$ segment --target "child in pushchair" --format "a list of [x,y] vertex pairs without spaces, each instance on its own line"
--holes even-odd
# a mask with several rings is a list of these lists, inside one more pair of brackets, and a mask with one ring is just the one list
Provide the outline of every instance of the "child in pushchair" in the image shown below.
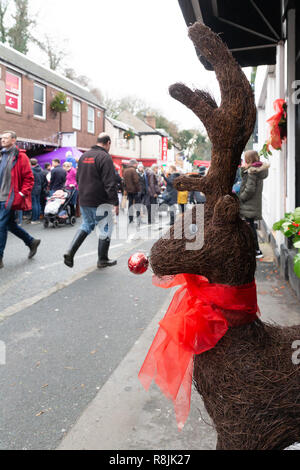
[[76,217],[75,217],[71,202],[73,197],[76,190],[75,188],[65,188],[62,190],[58,190],[51,196],[47,200],[44,213],[44,227],[47,228],[51,222],[54,228],[58,227],[59,225],[63,225],[68,224],[74,226],[76,222]]

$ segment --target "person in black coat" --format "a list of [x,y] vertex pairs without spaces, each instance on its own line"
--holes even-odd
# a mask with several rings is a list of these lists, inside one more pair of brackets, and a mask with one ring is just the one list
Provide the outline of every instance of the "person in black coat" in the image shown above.
[[34,177],[34,185],[32,189],[31,195],[32,201],[32,215],[31,222],[38,222],[40,217],[41,211],[41,194],[46,185],[46,178],[44,174],[42,169],[35,158],[31,158],[30,162],[32,170]]
[[59,159],[54,159],[53,161],[52,159],[52,164],[53,168],[51,172],[50,187],[50,195],[52,196],[54,192],[58,190],[62,190],[64,188],[66,180],[66,171],[61,167],[61,163]]
[[175,209],[177,202],[177,198],[178,194],[176,188],[174,188],[173,183],[176,178],[180,176],[175,166],[174,165],[170,165],[168,172],[168,177],[164,174],[162,175],[166,183],[166,189],[163,194],[162,196],[163,202],[169,206],[170,206],[170,225],[174,225],[176,209]]
[[99,269],[117,264],[117,260],[112,260],[108,258],[108,254],[113,226],[112,206],[115,206],[115,214],[119,215],[119,203],[115,168],[111,157],[109,153],[111,142],[110,136],[102,132],[97,139],[97,144],[93,146],[90,150],[84,153],[79,159],[76,177],[78,185],[80,205],[82,216],[82,224],[75,236],[68,250],[64,255],[64,262],[68,267],[72,268],[74,264],[74,258],[75,254],[86,238],[97,226],[98,232],[98,261],[97,266]]

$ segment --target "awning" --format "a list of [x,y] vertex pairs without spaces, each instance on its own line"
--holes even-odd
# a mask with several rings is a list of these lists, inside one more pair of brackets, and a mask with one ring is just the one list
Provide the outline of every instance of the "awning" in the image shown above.
[[[198,20],[201,21],[215,32],[220,34],[221,39],[225,42],[235,58],[242,67],[264,65],[272,65],[276,63],[276,45],[283,39],[282,28],[282,21],[281,0],[178,0],[186,23],[189,26]],[[212,69],[211,65],[202,57],[198,54],[200,60],[208,71]]]
[[194,160],[193,163],[194,166],[205,166],[206,168],[210,168],[209,167],[211,163],[211,161],[210,161]]
[[128,164],[131,159],[135,159],[139,162],[141,162],[144,166],[145,167],[149,167],[153,165],[153,164],[157,164],[157,159],[140,158],[132,157],[126,157],[114,155],[111,155],[113,161],[116,167],[117,164],[121,169],[122,165]]

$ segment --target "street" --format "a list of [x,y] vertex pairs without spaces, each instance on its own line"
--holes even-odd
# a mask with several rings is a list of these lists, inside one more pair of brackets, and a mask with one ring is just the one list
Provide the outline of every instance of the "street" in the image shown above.
[[[6,345],[6,365],[0,366],[2,398],[0,425],[0,449],[38,449],[55,448],[62,438],[101,388],[146,327],[169,293],[152,287],[150,270],[143,276],[135,276],[128,271],[127,262],[130,255],[139,249],[148,250],[153,242],[140,240],[134,241],[112,240],[110,256],[118,259],[117,266],[103,270],[97,270],[97,241],[95,232],[89,236],[75,258],[74,270],[63,265],[62,256],[79,225],[79,220],[75,227],[65,226],[56,229],[50,228],[44,229],[42,224],[37,225],[23,224],[24,228],[42,241],[36,257],[31,260],[27,259],[28,249],[15,237],[9,236],[5,256],[5,268],[1,271],[0,328],[0,340]],[[125,225],[126,221],[124,214],[121,218]]]
[[[149,252],[154,240],[139,239],[129,234],[129,240],[121,239],[112,241],[110,256],[118,259],[117,266],[100,270],[96,269],[97,253],[96,233],[90,235],[77,253],[73,270],[63,265],[62,256],[79,225],[79,219],[75,227],[45,228],[41,225],[23,225],[34,237],[41,238],[42,242],[35,258],[28,260],[26,247],[15,237],[9,236],[4,261],[5,267],[0,273],[1,286],[0,311],[0,340],[6,345],[6,363],[0,366],[1,406],[0,419],[0,448],[4,450],[31,449],[112,449],[143,450],[147,449],[214,450],[216,443],[216,436],[198,394],[193,390],[190,415],[183,430],[178,432],[172,403],[166,399],[154,384],[147,393],[142,387],[137,375],[174,292],[152,286],[150,270],[140,277],[128,272],[127,261],[130,255],[139,250]],[[257,276],[259,305],[262,313],[262,319],[290,325],[300,322],[299,303],[286,281],[282,281],[274,264],[269,244],[260,243],[265,256],[258,264]],[[126,215],[120,214],[121,224],[126,225]],[[152,232],[158,237],[161,232],[157,228]],[[148,226],[143,224],[141,232],[146,232]],[[163,223],[169,222],[164,214]]]

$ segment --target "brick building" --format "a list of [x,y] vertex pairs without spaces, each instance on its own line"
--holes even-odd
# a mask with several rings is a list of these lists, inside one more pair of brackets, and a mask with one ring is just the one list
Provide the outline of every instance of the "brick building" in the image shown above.
[[[105,108],[98,102],[97,98],[85,88],[55,72],[39,65],[13,49],[0,44],[0,130],[14,130],[18,136],[18,145],[26,149],[29,157],[60,146],[75,146],[82,150],[86,150],[95,144],[97,135],[104,130],[105,116]],[[50,104],[60,90],[67,95],[68,111],[60,114],[51,110]]]

